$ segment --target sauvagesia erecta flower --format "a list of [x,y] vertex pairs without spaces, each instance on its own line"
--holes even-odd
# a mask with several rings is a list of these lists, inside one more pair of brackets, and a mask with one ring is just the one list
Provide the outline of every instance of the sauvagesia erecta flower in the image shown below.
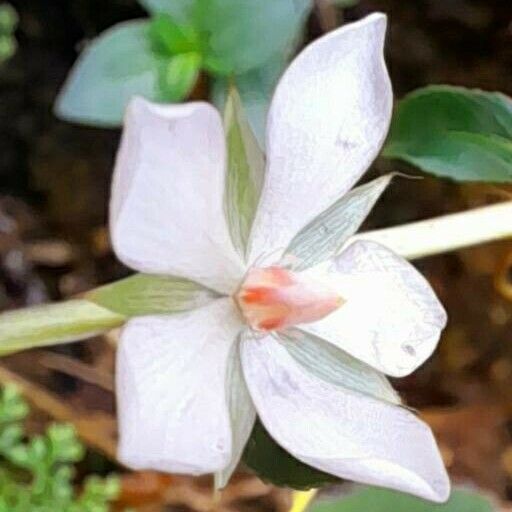
[[276,89],[267,122],[266,163],[243,123],[236,123],[236,112],[226,108],[226,135],[218,112],[206,103],[161,106],[136,98],[129,105],[114,177],[111,207],[111,234],[115,252],[124,263],[141,272],[178,276],[216,292],[194,309],[173,315],[147,316],[131,319],[123,330],[118,353],[117,382],[120,429],[119,458],[130,467],[193,474],[215,473],[218,486],[223,487],[237,464],[258,415],[273,439],[301,462],[340,477],[404,491],[438,502],[447,499],[450,485],[430,428],[401,404],[384,375],[399,377],[411,373],[432,354],[446,321],[446,314],[426,280],[406,261],[377,243],[358,241],[339,251],[357,229],[389,181],[388,176],[350,190],[379,152],[387,133],[392,109],[392,92],[382,53],[387,19],[377,13],[326,35],[307,47],[291,64]]

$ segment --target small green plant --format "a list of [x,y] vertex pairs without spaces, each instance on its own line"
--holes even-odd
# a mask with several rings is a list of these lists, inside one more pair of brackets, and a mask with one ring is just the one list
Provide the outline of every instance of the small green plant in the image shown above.
[[14,55],[17,47],[16,41],[13,35],[18,25],[18,15],[12,6],[6,3],[2,3],[0,6],[0,64]]
[[44,434],[27,437],[22,423],[29,411],[28,406],[14,386],[8,385],[0,390],[0,512],[105,512],[109,510],[109,504],[118,494],[118,481],[115,477],[101,478],[93,476],[87,478],[80,493],[75,492],[73,481],[75,473],[74,465],[83,458],[85,451],[83,446],[77,438],[74,428],[67,424],[51,424]]
[[114,25],[90,42],[74,66],[56,103],[55,110],[58,116],[69,121],[96,126],[116,127],[121,125],[125,108],[132,96],[138,95],[150,100],[165,103],[179,102],[190,94],[201,74],[208,76],[212,87],[212,100],[222,108],[229,83],[236,83],[248,111],[251,123],[261,137],[267,108],[273,88],[300,38],[306,20],[312,6],[311,0],[137,0],[150,16]]
[[376,512],[495,512],[497,508],[488,497],[476,490],[454,489],[449,500],[443,504],[434,504],[421,499],[391,490],[368,487],[361,487],[336,500],[328,501],[318,501],[309,508],[309,512],[359,512],[363,511]]

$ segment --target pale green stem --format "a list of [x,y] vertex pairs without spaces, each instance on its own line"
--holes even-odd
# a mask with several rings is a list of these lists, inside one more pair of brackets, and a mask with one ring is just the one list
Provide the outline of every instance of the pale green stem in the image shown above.
[[127,318],[86,300],[77,299],[64,302],[27,308],[4,313],[0,315],[0,355],[6,354],[34,347],[52,345],[76,341],[96,335],[122,325]]
[[413,259],[451,251],[492,241],[512,237],[512,201],[508,201],[467,211],[402,225],[394,227],[361,233],[351,238],[347,243],[348,244],[356,240],[371,240],[382,244],[408,259]]
[[[120,326],[130,317],[138,314],[162,313],[162,298],[156,288],[167,290],[165,304],[171,311],[180,311],[189,303],[180,298],[177,305],[170,300],[175,288],[182,295],[192,291],[189,285],[176,288],[173,278],[165,289],[163,281],[159,286],[154,275],[125,280],[91,292],[81,299],[13,311],[0,314],[0,355],[25,349],[71,342],[94,336]],[[347,244],[355,240],[372,240],[380,243],[409,259],[442,253],[503,238],[512,237],[512,201],[385,229],[358,234],[351,238]],[[104,305],[125,306],[123,299],[128,293],[130,299],[142,289],[139,299],[131,305],[126,316],[92,302],[100,290],[104,290],[101,296],[106,301]],[[201,304],[208,298],[202,293],[198,303],[197,294],[191,304]],[[147,300],[155,301],[156,296],[158,308],[153,302],[148,307]]]

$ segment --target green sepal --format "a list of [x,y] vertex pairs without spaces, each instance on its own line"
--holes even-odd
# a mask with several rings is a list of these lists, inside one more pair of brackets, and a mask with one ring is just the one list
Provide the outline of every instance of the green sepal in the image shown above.
[[285,252],[283,259],[294,271],[302,271],[310,267],[335,257],[348,239],[357,232],[392,179],[393,175],[389,174],[362,185],[354,188],[317,216],[294,237]]
[[257,421],[245,449],[243,457],[244,463],[264,481],[280,487],[287,487],[299,490],[304,490],[321,487],[330,483],[340,482],[338,478],[313,468],[297,460],[277,444],[267,432],[259,420]]
[[84,298],[116,314],[128,317],[176,313],[196,308],[204,305],[218,296],[216,293],[193,282],[185,279],[176,277],[146,274],[136,274],[127,278],[95,289],[85,294]]
[[78,299],[64,302],[27,308],[0,314],[0,355],[2,355],[36,347],[55,345],[87,338],[120,326],[126,321],[126,317],[92,302],[85,300]]
[[230,87],[225,107],[224,118],[224,123],[227,141],[227,171],[225,201],[225,209],[231,237],[235,246],[241,255],[245,255],[247,248],[250,232],[257,208],[263,183],[265,166],[264,156],[246,117],[238,92],[234,87]]

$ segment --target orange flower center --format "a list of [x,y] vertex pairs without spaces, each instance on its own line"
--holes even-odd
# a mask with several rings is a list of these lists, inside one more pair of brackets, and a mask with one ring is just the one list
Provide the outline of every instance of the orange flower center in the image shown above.
[[263,331],[270,331],[284,328],[303,323],[309,323],[319,320],[337,309],[344,303],[344,299],[325,283],[314,282],[305,275],[292,272],[278,266],[273,266],[265,268],[254,268],[249,271],[235,298],[246,321],[252,328]]

